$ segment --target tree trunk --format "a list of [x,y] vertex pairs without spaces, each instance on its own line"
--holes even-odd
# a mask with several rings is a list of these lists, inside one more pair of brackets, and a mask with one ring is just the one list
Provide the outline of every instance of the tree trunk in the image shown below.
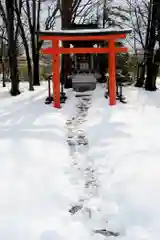
[[16,96],[16,95],[20,94],[19,87],[19,76],[17,64],[17,60],[16,56],[12,54],[12,57],[10,54],[9,59],[10,72],[11,80],[11,88],[10,92],[12,96]]
[[10,72],[11,84],[11,88],[10,92],[12,96],[16,96],[16,95],[20,94],[19,87],[19,76],[17,58],[17,46],[15,38],[14,29],[14,1],[12,0],[6,0],[6,4],[7,20],[7,25],[8,43],[8,48],[9,64]]
[[[69,1],[63,0],[62,1],[62,14],[61,18],[62,24],[62,29],[69,29],[70,23],[71,23],[72,15],[72,8],[73,0],[67,0]],[[72,80],[68,78],[68,74],[69,76],[71,73],[70,54],[61,55],[63,56],[61,57],[64,58],[62,62],[63,65],[64,63],[64,66],[62,66],[63,71],[64,69],[65,87],[67,87],[67,88],[72,86]],[[62,41],[63,47],[67,48],[71,47],[70,46],[69,42],[64,41],[63,43]]]
[[139,64],[138,68],[139,66],[139,68],[137,76],[137,80],[135,86],[135,87],[139,87],[139,88],[143,87],[145,79],[145,75],[146,69],[145,63],[142,64],[144,65],[140,64]]
[[[72,65],[70,56],[69,54],[66,54],[62,55],[62,67],[61,71],[63,71],[63,75],[64,79],[63,78],[64,83],[64,87],[68,89],[68,88],[72,88],[72,79],[68,76],[71,76],[72,69]],[[64,42],[62,43],[64,48],[69,48],[70,46],[69,42]]]
[[141,77],[137,76],[137,81],[135,86],[138,87],[143,87],[144,85],[145,80],[146,66],[147,53],[148,48],[150,39],[149,39],[151,31],[151,25],[153,20],[152,13],[153,8],[152,7],[152,1],[150,1],[148,11],[148,20],[146,32],[145,42],[144,57],[143,61],[144,61],[143,65],[140,70],[140,76]]
[[39,38],[40,24],[40,16],[41,4],[41,0],[38,0],[37,6],[36,10],[37,14],[35,14],[35,23],[33,25],[35,29],[37,32],[36,36],[35,36],[36,52],[34,66],[34,85],[38,85],[39,87],[40,83],[39,68],[39,64],[40,56],[39,52],[42,45],[42,40],[41,42]]
[[152,7],[152,12],[150,28],[150,32],[148,40],[147,53],[147,76],[145,84],[145,89],[149,91],[156,91],[156,82],[157,68],[155,64],[154,63],[154,50],[156,42],[156,37],[157,19],[157,7],[158,9],[157,1],[153,0],[155,1],[152,1],[153,9]]
[[33,59],[33,72],[34,86],[40,86],[39,71],[39,54],[35,54],[34,58]]
[[33,82],[32,67],[30,56],[27,55],[27,54],[26,52],[27,61],[27,67],[28,75],[29,87],[29,91],[34,91]]
[[147,76],[145,84],[145,89],[149,91],[156,91],[157,87],[156,89],[156,80],[158,72],[159,66],[153,63],[152,61],[153,60],[149,58],[147,61]]
[[[149,91],[156,91],[157,87],[156,89],[156,80],[158,72],[158,66],[154,63],[153,58],[154,60],[154,49],[155,43],[154,45],[150,45],[150,50],[148,54],[147,61],[147,77],[145,83],[145,89]],[[152,42],[154,38],[152,35],[151,43],[153,44]]]
[[[29,91],[33,91],[34,90],[33,83],[32,67],[31,60],[29,52],[29,49],[27,41],[25,36],[24,29],[21,31],[21,35],[25,51],[27,60],[27,65],[28,77],[29,87]],[[23,29],[23,26],[22,27]]]
[[31,40],[32,44],[31,42],[32,50],[32,54],[33,70],[33,85],[36,86],[40,86],[39,75],[39,53],[37,53],[36,48],[35,41],[35,37],[36,36],[32,35]]
[[6,87],[5,78],[5,76],[4,71],[5,73],[4,68],[4,58],[3,60],[4,56],[4,43],[3,39],[4,31],[2,34],[1,46],[0,59],[1,70],[2,76],[2,87]]
[[5,76],[5,70],[4,61],[2,61],[2,86],[5,87],[6,87]]
[[37,53],[37,51],[35,43],[35,37],[33,34],[32,39],[32,53],[33,69],[33,85],[36,86],[40,86],[39,71],[39,53]]
[[17,17],[18,24],[20,31],[21,36],[23,43],[26,55],[27,61],[28,78],[29,84],[29,90],[32,91],[34,90],[33,85],[32,67],[31,60],[30,56],[28,43],[26,37],[25,32],[21,19],[21,13],[18,8],[18,4],[16,0],[15,2],[15,10]]
[[[32,15],[31,12],[31,8],[30,4],[31,4],[29,0],[26,0],[27,17],[28,19],[29,29],[31,37],[31,44],[32,54],[33,72],[33,85],[38,86],[40,85],[39,76],[39,52],[37,55],[37,50],[35,34],[36,30],[36,17],[40,16],[35,13],[37,13],[36,0],[33,0],[32,3]],[[38,3],[39,5],[39,2]],[[38,22],[38,19],[37,20]]]

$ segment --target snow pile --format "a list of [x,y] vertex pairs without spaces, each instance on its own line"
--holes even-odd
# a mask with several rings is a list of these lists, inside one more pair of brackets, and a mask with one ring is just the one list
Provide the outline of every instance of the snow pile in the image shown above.
[[[33,92],[26,91],[15,98],[11,98],[5,89],[0,88],[0,189],[1,193],[0,204],[0,239],[7,240],[96,240],[105,239],[104,235],[92,233],[95,230],[106,229],[110,231],[121,233],[118,237],[108,237],[107,239],[132,240],[159,240],[160,216],[159,204],[160,200],[160,164],[159,160],[160,152],[159,142],[160,130],[160,92],[150,93],[131,87],[124,89],[128,100],[128,105],[118,104],[112,108],[108,106],[108,101],[103,97],[104,89],[98,85],[92,97],[92,105],[88,111],[87,121],[84,123],[89,143],[88,150],[77,153],[77,161],[75,165],[66,142],[67,136],[66,121],[71,118],[75,108],[75,100],[72,93],[68,91],[68,99],[62,110],[56,110],[49,106],[44,105],[44,100],[46,96],[46,85],[44,84]],[[75,204],[83,204],[82,208],[74,215],[70,214],[69,209]],[[94,189],[86,188],[86,184],[92,181]],[[26,88],[25,84],[21,86]]]
[[[121,33],[128,33],[132,32],[132,29],[130,28],[119,29],[118,27],[116,28],[110,28],[106,29],[102,28],[98,29],[83,29],[67,30],[52,30],[54,31],[46,30],[42,32],[45,33],[58,34],[56,35],[61,34],[68,35],[71,34],[75,34],[75,32],[78,36],[78,34],[89,33],[87,34],[94,33],[92,34],[100,33],[104,33],[104,34],[108,33],[112,34],[116,33],[116,32],[120,34]],[[40,33],[41,35],[41,32]]]

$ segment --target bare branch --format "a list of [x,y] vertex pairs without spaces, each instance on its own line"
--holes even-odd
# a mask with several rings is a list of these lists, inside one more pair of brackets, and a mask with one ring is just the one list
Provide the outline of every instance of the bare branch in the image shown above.
[[7,29],[7,27],[8,27],[6,14],[3,6],[1,0],[0,2],[0,14],[2,17],[4,23]]

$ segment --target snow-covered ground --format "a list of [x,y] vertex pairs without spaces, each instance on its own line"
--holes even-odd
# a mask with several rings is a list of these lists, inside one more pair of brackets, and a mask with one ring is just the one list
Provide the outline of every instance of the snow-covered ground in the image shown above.
[[[69,148],[66,142],[67,136],[66,121],[71,118],[75,110],[75,101],[72,91],[68,91],[68,99],[62,110],[55,110],[51,106],[43,105],[47,86],[43,84],[33,92],[28,92],[26,86],[21,86],[26,90],[19,96],[12,98],[7,94],[8,89],[0,88],[0,240],[102,240],[106,238],[99,234],[93,234],[92,230],[105,229],[120,233],[120,237],[110,237],[106,239],[131,240],[159,240],[160,216],[160,143],[160,91],[150,93],[130,86],[124,90],[128,100],[128,105],[117,104],[113,107],[108,107],[108,102],[104,97],[104,89],[98,85],[92,97],[92,104],[88,112],[87,120],[84,124],[84,128],[88,137],[89,145],[88,149],[77,152],[76,164],[74,164],[75,159],[71,157]],[[69,214],[69,208],[83,201],[83,208],[74,215]],[[96,190],[90,192],[84,187],[88,178],[92,178]]]

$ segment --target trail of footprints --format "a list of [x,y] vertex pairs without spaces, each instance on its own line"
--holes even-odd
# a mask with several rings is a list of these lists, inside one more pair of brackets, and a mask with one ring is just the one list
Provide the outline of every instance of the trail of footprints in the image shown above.
[[[67,134],[67,141],[73,161],[72,163],[75,168],[76,166],[77,168],[79,159],[78,160],[76,156],[77,151],[79,151],[77,147],[82,146],[82,152],[80,153],[87,156],[87,153],[89,148],[89,144],[88,139],[85,132],[83,128],[83,124],[86,120],[86,117],[89,109],[91,105],[91,96],[81,96],[77,98],[76,111],[75,116],[74,116],[69,120],[67,120],[66,125],[68,131]],[[83,178],[85,179],[84,192],[87,192],[87,197],[89,200],[93,196],[98,194],[98,189],[99,185],[98,180],[96,176],[96,169],[94,169],[94,163],[90,160],[86,157],[86,160],[85,167],[83,170]],[[83,210],[88,213],[89,218],[92,218],[92,213],[91,209],[84,209],[84,203],[87,200],[85,195],[84,198],[80,198],[79,203],[73,205],[71,209],[69,209],[69,212],[73,215],[77,213],[79,211]],[[115,237],[119,236],[119,233],[112,232],[105,229],[99,229],[97,230],[93,230],[93,233],[102,235],[106,237],[110,236]],[[91,164],[90,166],[89,162],[89,160]]]
[[88,110],[91,104],[91,97],[89,96],[87,97],[82,97],[76,98],[79,100],[76,106],[76,112],[75,116],[72,117],[72,119],[67,121],[66,123],[68,131],[67,137],[67,141],[69,146],[82,145],[88,145],[88,140],[86,134],[83,129],[80,128],[83,123],[85,122],[85,118],[87,115]]
[[[87,158],[87,154],[89,147],[88,139],[86,134],[83,128],[83,124],[86,120],[86,117],[89,109],[91,105],[91,96],[80,96],[82,97],[77,97],[77,101],[75,115],[71,119],[66,122],[67,130],[68,130],[67,135],[67,142],[69,146],[70,152],[70,154],[72,158],[72,164],[74,173],[73,173],[76,179],[75,181],[77,182],[77,177],[85,179],[84,190],[88,188],[90,183],[92,182],[91,179],[86,180],[89,176],[88,172],[86,171],[87,161],[85,162],[85,166],[80,165],[81,159],[80,161],[79,156],[83,157],[86,159]],[[74,214],[82,209],[83,209],[83,207],[86,196],[81,197],[83,198],[75,205],[68,211],[72,214]]]

